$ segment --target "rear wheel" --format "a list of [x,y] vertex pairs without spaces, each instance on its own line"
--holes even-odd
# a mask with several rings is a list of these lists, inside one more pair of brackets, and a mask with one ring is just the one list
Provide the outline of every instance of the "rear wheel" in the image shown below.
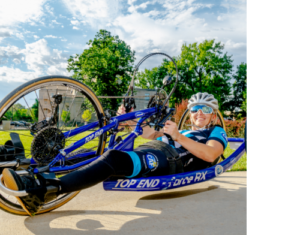
[[[60,150],[70,145],[102,127],[105,123],[102,118],[104,114],[101,104],[92,90],[82,83],[69,77],[59,76],[48,76],[32,80],[17,88],[1,101],[0,106],[0,119],[3,123],[0,127],[0,145],[5,145],[6,141],[10,139],[11,133],[18,133],[24,149],[23,158],[32,158],[37,161],[40,165],[46,165],[55,157]],[[6,195],[1,192],[0,197],[0,208],[10,213],[21,215],[27,215],[13,196]],[[80,192],[72,192],[74,193],[65,194],[54,200],[44,205],[42,209],[39,213],[44,213],[60,207],[76,196]],[[102,135],[89,142],[79,148],[85,151],[95,152],[96,155],[102,155],[105,145],[104,135]],[[87,130],[75,136],[63,136],[65,132],[71,133],[76,128],[96,121],[100,122],[98,126],[91,130]],[[16,154],[0,153],[0,168],[2,163],[7,158],[12,159]],[[25,121],[31,124],[23,126],[10,125],[10,122],[14,122]],[[20,147],[14,147],[16,152]],[[70,161],[69,164],[74,164]]]

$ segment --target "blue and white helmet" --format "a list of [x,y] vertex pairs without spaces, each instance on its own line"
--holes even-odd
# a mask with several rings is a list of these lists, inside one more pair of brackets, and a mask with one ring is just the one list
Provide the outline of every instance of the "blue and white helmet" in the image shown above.
[[191,109],[193,106],[198,105],[206,105],[212,108],[214,109],[212,110],[218,110],[219,106],[218,105],[218,100],[214,98],[215,97],[211,94],[209,94],[206,92],[203,93],[199,92],[198,93],[192,96],[188,101],[188,109]]

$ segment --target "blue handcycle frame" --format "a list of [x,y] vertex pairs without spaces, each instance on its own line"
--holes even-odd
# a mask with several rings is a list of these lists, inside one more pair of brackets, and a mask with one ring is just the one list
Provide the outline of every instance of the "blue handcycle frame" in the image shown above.
[[[206,181],[218,176],[233,166],[241,157],[245,151],[245,143],[243,138],[228,138],[228,143],[237,143],[242,144],[230,156],[217,165],[201,170],[171,175],[160,176],[144,178],[134,178],[130,179],[126,178],[113,179],[113,178],[106,180],[103,184],[105,190],[124,191],[154,191],[172,189]],[[70,166],[65,166],[65,158],[68,154],[97,137],[110,130],[117,130],[120,122],[128,121],[133,119],[140,118],[134,130],[125,139],[120,142],[116,143],[115,139],[116,134],[111,135],[108,146],[104,151],[111,149],[126,151],[133,151],[134,139],[143,133],[141,125],[149,117],[159,112],[159,108],[150,108],[141,111],[137,111],[114,117],[112,117],[108,124],[89,135],[62,150],[49,165],[49,172],[57,173],[62,172],[71,171],[90,163],[101,156],[96,156],[92,158]],[[95,122],[64,133],[65,137],[68,138],[99,126],[99,122]],[[68,160],[80,158],[95,155],[97,151],[91,151],[93,152],[84,153],[68,158]],[[33,173],[39,173],[41,168],[35,168]],[[57,162],[61,162],[61,166],[54,166]]]
[[[112,117],[107,125],[103,127],[70,145],[60,151],[60,152],[46,167],[36,168],[32,172],[36,174],[42,172],[47,168],[47,172],[59,173],[60,172],[71,171],[90,163],[101,156],[97,156],[70,166],[65,166],[66,157],[68,154],[82,146],[92,140],[102,135],[108,131],[112,130],[117,131],[120,124],[118,123],[139,118],[139,120],[135,128],[125,139],[120,142],[116,143],[115,138],[116,134],[111,135],[108,146],[104,151],[104,152],[109,149],[113,149],[125,151],[132,151],[133,149],[134,139],[143,133],[143,130],[141,126],[144,121],[151,116],[159,112],[160,108],[154,107],[139,111],[137,111],[118,116]],[[87,125],[73,129],[64,133],[65,138],[68,138],[97,127],[99,127],[99,121],[97,121]],[[93,151],[85,153],[79,154],[68,158],[68,160],[81,158],[91,156],[96,154],[96,151]],[[35,165],[36,163],[32,157],[31,161],[31,165]],[[61,164],[58,166],[53,166],[59,162]]]

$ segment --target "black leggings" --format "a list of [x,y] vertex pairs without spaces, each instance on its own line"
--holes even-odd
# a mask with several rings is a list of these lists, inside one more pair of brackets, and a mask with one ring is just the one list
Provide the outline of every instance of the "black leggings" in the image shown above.
[[[133,173],[135,168],[138,168],[139,173],[135,176],[145,176],[164,175],[168,174],[169,170],[169,165],[165,155],[161,151],[157,150],[149,149],[138,149],[131,153],[130,151],[131,155],[125,152],[117,150],[109,150],[102,155],[101,157],[89,164],[83,167],[60,178],[60,183],[61,189],[59,193],[68,193],[85,189],[93,186],[105,180],[111,176],[131,176]],[[136,154],[137,158],[133,161],[131,156],[132,154]]]

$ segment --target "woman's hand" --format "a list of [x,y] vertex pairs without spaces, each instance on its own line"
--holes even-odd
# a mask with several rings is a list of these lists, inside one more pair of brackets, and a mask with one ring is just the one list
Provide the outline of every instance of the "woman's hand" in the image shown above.
[[120,105],[117,112],[117,116],[121,115],[126,114],[124,105],[122,103],[121,107]]
[[164,133],[169,134],[175,142],[176,141],[177,141],[180,135],[181,135],[178,130],[178,128],[175,122],[173,122],[169,120],[168,121],[167,120],[163,129]]
[[[121,115],[126,114],[125,108],[123,104],[118,108],[117,115],[117,116]],[[130,111],[130,112],[134,111],[133,107]]]

